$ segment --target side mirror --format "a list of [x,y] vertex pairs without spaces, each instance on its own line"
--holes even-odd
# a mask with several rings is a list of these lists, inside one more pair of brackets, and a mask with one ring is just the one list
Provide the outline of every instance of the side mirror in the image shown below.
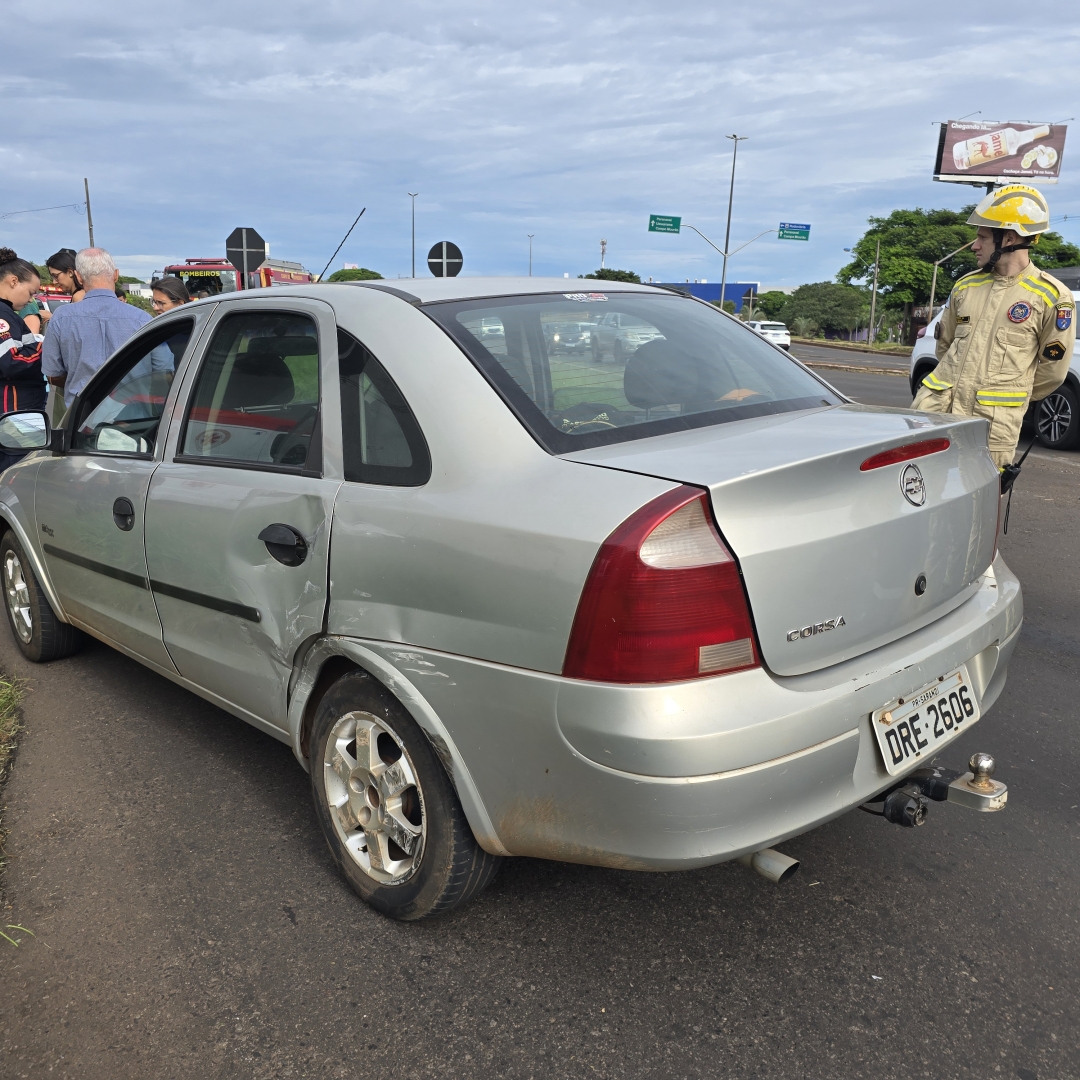
[[48,417],[44,411],[31,410],[6,413],[0,417],[0,448],[15,451],[28,451],[44,449],[50,445],[50,425]]

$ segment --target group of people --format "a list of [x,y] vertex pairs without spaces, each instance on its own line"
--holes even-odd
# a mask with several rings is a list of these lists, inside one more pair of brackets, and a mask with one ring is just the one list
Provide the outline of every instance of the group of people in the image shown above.
[[[21,409],[46,409],[50,384],[66,409],[110,355],[152,318],[147,312],[126,302],[126,295],[118,286],[119,273],[110,254],[102,248],[62,249],[45,261],[52,283],[71,298],[54,312],[43,309],[34,296],[41,290],[41,277],[37,267],[8,248],[0,247],[0,414]],[[152,306],[157,315],[192,300],[183,282],[171,276],[152,283]],[[0,470],[23,455],[0,452]]]

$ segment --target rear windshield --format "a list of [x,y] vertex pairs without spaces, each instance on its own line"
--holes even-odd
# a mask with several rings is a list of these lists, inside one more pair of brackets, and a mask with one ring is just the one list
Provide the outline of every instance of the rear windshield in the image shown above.
[[703,303],[675,295],[609,292],[506,297],[425,305],[424,310],[450,333],[483,372],[530,431],[550,452],[557,453],[770,414],[840,404],[841,400],[829,388],[752,331]]
[[778,322],[763,322],[758,324],[759,328],[763,330],[780,331],[786,331],[786,324]]

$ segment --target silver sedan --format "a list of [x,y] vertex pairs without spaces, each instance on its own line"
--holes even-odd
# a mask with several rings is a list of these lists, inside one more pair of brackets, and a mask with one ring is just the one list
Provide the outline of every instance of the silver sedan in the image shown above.
[[[484,888],[502,857],[520,855],[646,870],[676,870],[744,857],[775,878],[792,865],[770,847],[869,801],[899,825],[921,822],[929,798],[995,810],[1005,795],[982,761],[969,773],[932,768],[931,760],[982,716],[1000,694],[1023,614],[1020,587],[997,553],[998,478],[986,448],[986,422],[857,406],[743,324],[692,298],[624,283],[596,292],[568,292],[568,281],[528,278],[309,285],[210,298],[158,317],[115,354],[78,397],[58,431],[38,412],[0,418],[0,445],[28,453],[0,478],[0,563],[10,629],[26,657],[46,662],[73,652],[88,633],[289,745],[311,777],[315,808],[333,856],[352,888],[379,911],[407,920],[451,909]],[[553,350],[545,326],[632,325],[640,340],[615,359]]]

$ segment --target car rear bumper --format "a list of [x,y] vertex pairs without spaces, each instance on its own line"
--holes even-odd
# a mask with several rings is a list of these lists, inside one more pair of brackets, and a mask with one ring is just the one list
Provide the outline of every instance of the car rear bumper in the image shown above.
[[862,803],[896,782],[885,770],[870,724],[870,712],[966,663],[984,714],[1000,693],[1023,617],[1019,583],[999,557],[972,598],[936,623],[872,653],[812,674],[779,678],[762,669],[693,682],[646,687],[593,684],[407,647],[365,642],[364,651],[378,654],[405,692],[400,695],[424,727],[423,712],[436,714],[450,739],[446,752],[477,839],[490,851],[633,869],[670,870],[721,862],[798,835]]

